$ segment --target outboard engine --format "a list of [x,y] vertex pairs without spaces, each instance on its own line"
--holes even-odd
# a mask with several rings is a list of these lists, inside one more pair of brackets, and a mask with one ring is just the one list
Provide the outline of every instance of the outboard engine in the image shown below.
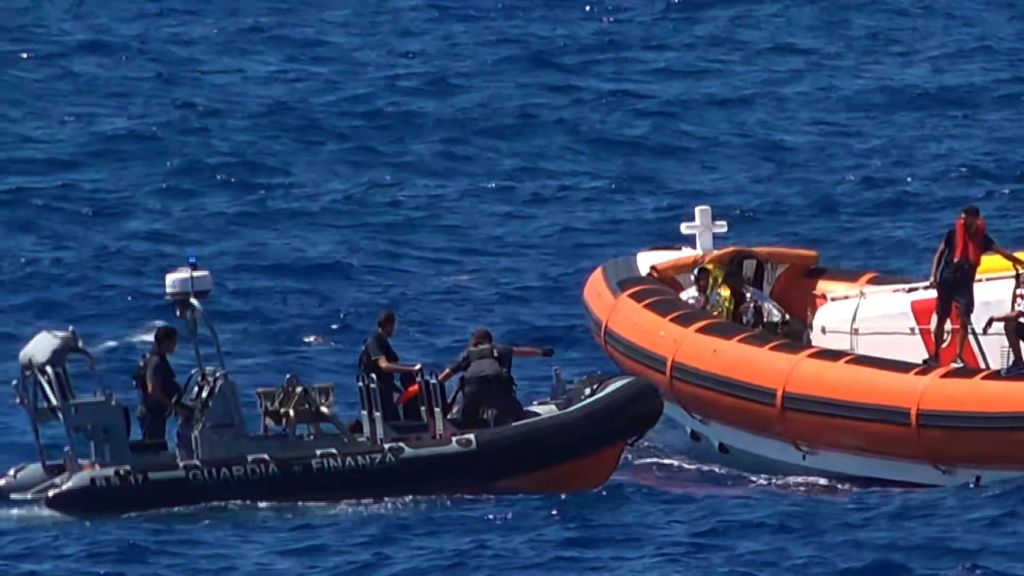
[[0,480],[0,500],[8,499],[13,494],[26,492],[62,474],[65,470],[63,463],[55,462],[44,464],[40,462],[21,463],[13,467]]

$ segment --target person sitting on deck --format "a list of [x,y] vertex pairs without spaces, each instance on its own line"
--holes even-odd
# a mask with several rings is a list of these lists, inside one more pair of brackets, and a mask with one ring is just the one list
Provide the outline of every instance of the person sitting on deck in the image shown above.
[[698,309],[702,310],[707,308],[709,304],[709,291],[711,279],[711,271],[708,267],[701,266],[694,271],[693,276],[694,285],[684,291],[680,294],[680,298],[684,301]]
[[1024,288],[1022,279],[1018,276],[1014,291],[1014,305],[1011,311],[1003,315],[988,317],[981,333],[987,334],[995,322],[1003,322],[1004,332],[1007,339],[1012,356],[1012,362],[1005,368],[1000,371],[1002,376],[1015,376],[1024,374],[1024,359],[1022,359],[1021,341],[1024,340],[1024,298],[1015,297]]
[[742,307],[748,299],[745,289],[745,282],[741,270],[735,267],[729,267],[724,273],[721,284],[716,292],[717,301],[711,304],[709,308],[713,313],[725,320],[729,320],[743,325]]
[[788,313],[766,293],[747,284],[741,270],[735,267],[731,267],[725,271],[721,285],[710,299],[710,309],[720,317],[754,329],[763,329],[776,334],[782,334],[799,341],[805,340],[805,336],[799,326],[790,326]]

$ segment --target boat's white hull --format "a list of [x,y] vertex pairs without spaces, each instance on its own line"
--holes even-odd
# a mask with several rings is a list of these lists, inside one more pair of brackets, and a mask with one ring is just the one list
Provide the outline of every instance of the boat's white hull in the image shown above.
[[929,486],[947,486],[971,483],[982,484],[1024,476],[1024,469],[1016,470],[983,469],[975,468],[940,468],[926,462],[899,460],[817,449],[805,449],[781,440],[760,436],[691,415],[672,402],[666,402],[665,415],[685,428],[685,433],[678,436],[679,441],[675,443],[684,453],[702,462],[715,462],[736,470],[756,474],[811,476]]

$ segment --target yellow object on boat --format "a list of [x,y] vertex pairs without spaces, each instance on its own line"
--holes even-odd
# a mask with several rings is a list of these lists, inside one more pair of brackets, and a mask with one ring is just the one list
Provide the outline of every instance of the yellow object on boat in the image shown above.
[[[983,255],[982,260],[977,271],[977,276],[1011,273],[1014,271],[1013,264],[998,254],[991,253]],[[1013,252],[1019,258],[1024,259],[1024,252]]]

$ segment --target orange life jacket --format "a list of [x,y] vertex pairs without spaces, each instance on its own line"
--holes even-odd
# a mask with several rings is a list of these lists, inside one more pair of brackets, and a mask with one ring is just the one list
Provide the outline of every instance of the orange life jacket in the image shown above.
[[969,234],[966,228],[965,218],[961,216],[957,221],[955,231],[955,250],[953,260],[955,262],[959,262],[965,259],[969,260],[973,267],[977,268],[980,264],[984,248],[984,238],[986,234],[986,224],[984,220],[979,218],[973,234]]

